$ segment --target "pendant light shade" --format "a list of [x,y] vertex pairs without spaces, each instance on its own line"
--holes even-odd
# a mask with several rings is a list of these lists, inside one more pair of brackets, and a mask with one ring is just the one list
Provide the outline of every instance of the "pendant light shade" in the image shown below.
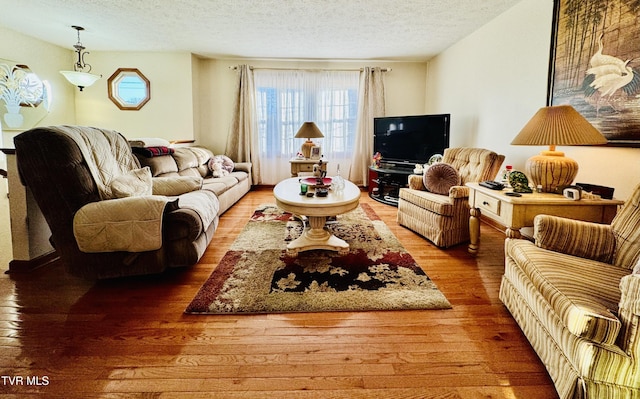
[[60,71],[61,74],[71,83],[76,86],[82,91],[86,87],[93,85],[97,80],[101,78],[101,75],[90,74],[91,68],[91,65],[85,62],[84,57],[90,52],[84,52],[85,48],[80,41],[80,31],[84,30],[84,28],[79,26],[73,26],[71,27],[77,31],[78,42],[74,46],[77,55],[77,59],[73,70]]

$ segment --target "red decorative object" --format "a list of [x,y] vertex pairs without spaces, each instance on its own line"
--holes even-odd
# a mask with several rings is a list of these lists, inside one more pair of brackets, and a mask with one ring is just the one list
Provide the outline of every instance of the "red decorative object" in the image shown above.
[[[302,183],[305,183],[311,186],[315,186],[319,185],[324,186],[330,185],[332,182],[332,178],[328,177],[322,178],[323,179],[312,177],[308,177],[301,180]],[[321,182],[323,183],[319,183],[319,180],[323,181]]]

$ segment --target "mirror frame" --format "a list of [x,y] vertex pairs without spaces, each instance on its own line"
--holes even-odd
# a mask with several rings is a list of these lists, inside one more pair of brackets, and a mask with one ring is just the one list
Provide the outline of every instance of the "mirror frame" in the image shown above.
[[[121,110],[132,110],[136,111],[141,109],[151,98],[150,89],[150,81],[136,68],[118,68],[108,79],[107,83],[108,89],[108,98]],[[135,75],[141,79],[145,85],[146,93],[145,97],[140,100],[137,104],[133,104],[125,103],[122,98],[119,97],[118,92],[118,84],[123,77]]]

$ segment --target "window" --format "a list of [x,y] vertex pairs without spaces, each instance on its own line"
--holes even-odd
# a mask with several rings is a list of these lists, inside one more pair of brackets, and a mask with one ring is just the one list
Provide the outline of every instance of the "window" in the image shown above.
[[150,81],[136,68],[119,68],[108,78],[108,96],[117,107],[122,110],[140,110],[150,99]]
[[330,71],[256,70],[254,74],[255,78],[259,152],[263,184],[273,184],[289,176],[288,161],[298,152],[303,140],[293,138],[304,121],[314,121],[323,134],[325,138],[312,140],[321,147],[324,160],[328,160],[330,175],[339,163],[342,171],[348,170],[355,143],[359,71]]

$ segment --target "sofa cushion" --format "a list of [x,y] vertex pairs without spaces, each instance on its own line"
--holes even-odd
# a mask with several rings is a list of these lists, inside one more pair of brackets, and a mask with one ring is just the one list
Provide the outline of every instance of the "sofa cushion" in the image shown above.
[[177,175],[178,167],[172,155],[166,155],[155,157],[145,157],[140,155],[136,155],[141,166],[149,166],[151,170],[153,177]]
[[[506,240],[506,253],[537,288],[543,297],[559,316],[563,323],[572,334],[596,342],[606,344],[614,344],[622,324],[613,313],[617,308],[620,295],[618,284],[620,280],[628,271],[608,264],[576,257],[539,248],[528,240]],[[515,276],[510,276],[511,281],[516,281]]]
[[445,216],[453,216],[454,210],[454,205],[451,198],[447,195],[441,195],[426,191],[415,190],[404,188],[400,190],[400,198],[414,204],[422,209],[423,209]]
[[117,177],[111,181],[110,186],[113,198],[135,197],[152,195],[152,179],[151,172],[149,167],[144,167],[139,169],[134,169]]
[[183,169],[178,172],[179,177],[180,176],[189,177],[196,177],[203,178],[202,174],[199,169],[200,168],[186,168],[188,169]]
[[440,162],[430,166],[424,174],[424,185],[428,191],[438,194],[447,195],[451,187],[458,185],[460,185],[461,181],[460,176],[455,168],[448,164]]
[[221,182],[217,181],[219,179],[206,179],[203,184],[202,190],[207,190],[213,192],[216,196],[220,196],[221,195],[228,190],[228,186],[225,184]]
[[209,175],[209,170],[207,164],[208,160],[213,157],[213,153],[208,149],[201,147],[182,147],[176,149],[173,156],[180,172],[192,168],[196,168],[202,177]]
[[208,190],[214,192],[218,196],[222,194],[238,183],[238,179],[235,177],[230,175],[225,177],[217,178],[205,178],[203,185],[203,189]]
[[203,179],[200,177],[176,176],[178,177],[161,177],[153,178],[152,182],[153,184],[153,195],[176,196],[189,192],[201,189],[202,187]]
[[237,179],[238,182],[243,181],[249,178],[249,174],[247,172],[239,171],[234,171],[229,174],[229,177],[233,177],[233,178]]

